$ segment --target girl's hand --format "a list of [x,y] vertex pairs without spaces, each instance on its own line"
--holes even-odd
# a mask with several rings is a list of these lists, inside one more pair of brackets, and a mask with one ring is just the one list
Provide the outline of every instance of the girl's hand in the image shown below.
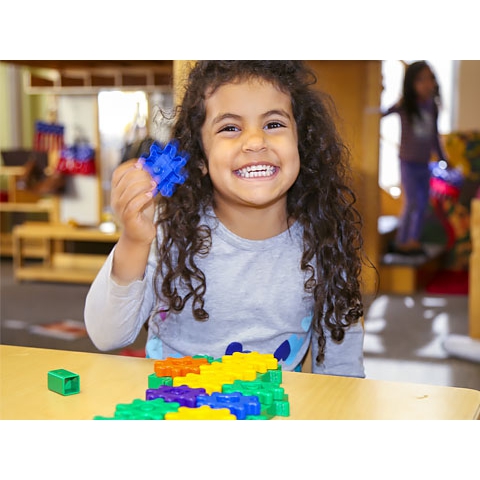
[[154,208],[153,191],[156,185],[149,173],[142,169],[141,165],[135,158],[123,163],[115,169],[112,176],[111,191],[111,204],[115,217],[122,227],[122,234],[129,242],[141,244],[150,245],[156,235],[156,229],[154,223]]

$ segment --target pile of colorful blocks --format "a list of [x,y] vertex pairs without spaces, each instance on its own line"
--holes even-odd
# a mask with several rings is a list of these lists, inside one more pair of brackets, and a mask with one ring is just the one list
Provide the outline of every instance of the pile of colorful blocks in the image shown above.
[[290,413],[290,403],[282,385],[282,370],[275,357],[269,354],[235,352],[231,355],[226,355],[218,359],[206,356],[197,356],[157,360],[154,364],[154,372],[148,378],[148,388],[145,394],[145,400],[137,399],[128,404],[117,404],[113,417],[94,416],[94,419],[137,420],[267,420],[277,416],[288,417]]

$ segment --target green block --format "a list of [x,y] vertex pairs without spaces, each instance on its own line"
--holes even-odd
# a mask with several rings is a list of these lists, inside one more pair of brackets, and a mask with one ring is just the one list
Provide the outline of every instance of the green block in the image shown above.
[[173,386],[173,378],[169,376],[163,377],[159,377],[154,373],[153,373],[148,376],[148,388],[151,389],[156,389],[160,387],[162,385]]
[[222,387],[222,392],[225,393],[239,392],[247,396],[253,395],[258,397],[260,403],[264,406],[270,405],[275,401],[286,400],[285,396],[284,388],[279,385],[262,380],[257,380],[253,381],[248,381],[236,380],[231,384],[224,384]]
[[180,404],[177,402],[166,402],[160,398],[147,401],[146,400],[138,399],[133,400],[130,404],[117,404],[113,419],[120,420],[163,420],[166,413],[178,411]]
[[257,373],[257,379],[262,381],[265,382],[273,383],[279,385],[282,383],[282,369],[280,364],[276,370],[267,370],[267,372],[262,374],[261,373]]
[[289,400],[275,400],[271,405],[267,407],[264,413],[272,415],[277,416],[287,417],[290,416],[290,405],[288,401]]
[[214,357],[206,355],[195,355],[191,358],[195,359],[199,359],[204,358],[209,362],[207,363],[212,363],[213,361],[217,361],[214,358]]
[[65,396],[79,393],[80,389],[80,378],[78,374],[68,371],[64,369],[56,369],[48,372],[48,389],[55,392]]

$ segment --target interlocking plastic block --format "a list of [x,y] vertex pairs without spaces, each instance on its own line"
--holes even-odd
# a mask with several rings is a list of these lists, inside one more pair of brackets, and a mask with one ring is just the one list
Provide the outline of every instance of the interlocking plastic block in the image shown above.
[[70,371],[63,369],[57,369],[48,372],[47,382],[48,386],[48,389],[55,392],[65,396],[79,393],[80,389],[80,379],[79,375]]
[[187,164],[188,159],[188,154],[178,151],[178,141],[172,141],[163,148],[159,143],[155,142],[151,145],[149,156],[142,155],[139,160],[142,164],[144,169],[148,171],[157,185],[153,195],[160,193],[163,197],[169,197],[173,195],[178,185],[183,184],[188,176],[183,167]]
[[224,377],[223,383],[230,383],[236,380],[255,380],[257,377],[257,372],[250,364],[216,362],[206,365],[200,366],[200,375],[218,375]]
[[261,381],[261,380],[252,381],[252,382],[236,380],[233,384],[226,384],[222,386],[222,392],[227,393],[238,392],[248,396],[253,395],[258,397],[261,404],[265,406],[269,406],[275,401],[288,401],[288,395],[285,395],[284,388],[279,385]]
[[263,409],[260,415],[247,415],[246,420],[268,420],[272,419],[275,415],[270,415],[266,409]]
[[205,355],[157,360],[154,364],[155,373],[151,374],[148,379],[149,387],[145,393],[146,400],[135,399],[131,404],[118,404],[113,417],[98,416],[94,419],[185,419],[189,420],[208,419],[229,419],[268,420],[276,416],[288,416],[290,407],[288,397],[281,386],[282,370],[274,356],[270,354],[236,352],[216,359]]
[[175,358],[169,357],[163,360],[157,360],[154,364],[154,371],[158,377],[168,376],[173,377],[184,376],[190,373],[200,373],[200,365],[209,365],[208,359],[204,357],[196,358],[190,356],[186,356],[181,358]]
[[156,389],[147,389],[146,394],[146,399],[149,400],[160,398],[167,402],[176,402],[183,406],[192,407],[192,408],[196,407],[197,399],[198,396],[206,393],[205,388],[191,388],[185,385],[179,386],[169,386],[163,385]]
[[225,408],[213,409],[207,405],[203,405],[197,408],[181,407],[175,412],[165,414],[165,420],[236,420],[237,418],[231,413],[229,409]]
[[283,382],[282,368],[279,364],[276,370],[266,370],[268,371],[262,374],[257,372],[257,377],[256,379],[264,382],[273,383],[279,385]]
[[290,405],[288,401],[280,400],[275,400],[272,404],[265,409],[265,413],[269,414],[273,416],[279,416],[288,417],[290,414]]
[[208,363],[211,363],[215,361],[214,357],[206,355],[195,355],[191,357],[194,359],[206,359]]
[[157,376],[154,372],[148,376],[148,388],[151,389],[156,389],[158,388],[162,385],[172,386],[173,384],[173,378],[169,376],[161,377]]
[[180,408],[180,404],[176,402],[167,402],[160,398],[148,401],[137,399],[128,404],[117,404],[115,412],[113,417],[95,416],[93,420],[163,420],[166,414],[172,412],[176,412]]
[[222,363],[231,365],[232,364],[239,364],[245,366],[247,365],[253,368],[260,373],[264,373],[268,370],[273,370],[277,369],[278,365],[278,361],[273,354],[261,354],[258,352],[235,352],[231,355],[226,355],[222,356]]
[[238,420],[242,420],[246,419],[247,415],[261,415],[261,405],[257,396],[245,396],[238,392],[230,393],[223,393],[215,392],[210,395],[199,395],[197,399],[197,406],[206,405],[210,406],[212,408],[228,408],[233,415],[235,415]]
[[223,384],[224,377],[218,374],[210,375],[188,374],[184,377],[177,377],[173,378],[173,386],[187,386],[194,389],[201,388],[205,389],[205,393],[211,394],[216,391],[220,391]]

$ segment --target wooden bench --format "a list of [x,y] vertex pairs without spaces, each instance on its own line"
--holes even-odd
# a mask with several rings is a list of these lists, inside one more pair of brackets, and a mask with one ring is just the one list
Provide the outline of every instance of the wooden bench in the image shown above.
[[380,245],[381,251],[380,255],[379,268],[380,281],[379,288],[381,292],[406,295],[414,293],[425,287],[434,276],[442,267],[446,254],[444,246],[436,244],[425,244],[424,248],[427,254],[426,256],[409,256],[393,253],[388,253],[388,249],[389,243],[393,242],[395,233],[398,226],[398,219],[393,216],[381,216],[378,221],[378,229],[380,240]]

